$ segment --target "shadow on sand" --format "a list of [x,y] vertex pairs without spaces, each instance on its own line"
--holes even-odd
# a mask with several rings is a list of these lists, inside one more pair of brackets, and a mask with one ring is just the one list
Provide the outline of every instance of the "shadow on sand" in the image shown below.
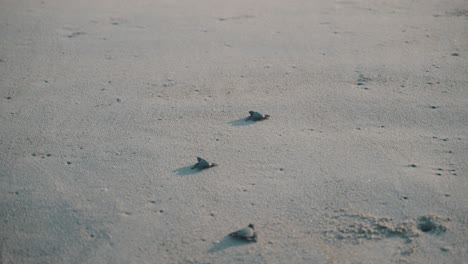
[[253,242],[237,239],[228,235],[226,236],[225,236],[223,240],[216,244],[211,247],[208,251],[208,253],[214,253],[231,247],[235,247],[248,245],[253,243]]
[[235,121],[230,121],[229,124],[231,124],[233,126],[244,126],[254,124],[255,122],[250,120],[246,120],[246,118],[240,118],[242,119],[233,120]]
[[201,172],[202,170],[195,168],[196,169],[192,169],[193,165],[189,165],[191,166],[187,166],[179,168],[173,171],[179,176],[184,176],[196,174]]

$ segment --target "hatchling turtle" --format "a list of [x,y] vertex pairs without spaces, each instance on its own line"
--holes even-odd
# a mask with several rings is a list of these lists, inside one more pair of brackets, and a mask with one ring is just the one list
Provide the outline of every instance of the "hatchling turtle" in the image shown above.
[[254,225],[253,224],[249,224],[248,227],[241,229],[230,234],[229,235],[235,238],[255,242],[257,242],[257,234],[255,231]]
[[214,163],[210,163],[204,159],[200,157],[197,157],[197,161],[199,161],[194,165],[193,165],[191,169],[193,169],[197,168],[202,170],[205,169],[210,168],[218,165]]
[[265,120],[269,118],[271,116],[267,115],[264,115],[258,112],[254,111],[249,111],[250,116],[246,118],[246,120],[259,121]]

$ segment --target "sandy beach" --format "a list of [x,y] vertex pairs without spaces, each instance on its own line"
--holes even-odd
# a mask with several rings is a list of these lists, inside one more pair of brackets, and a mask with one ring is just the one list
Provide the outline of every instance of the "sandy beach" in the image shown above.
[[[0,0],[0,263],[381,263],[468,263],[468,2],[461,0],[394,1],[390,0],[310,1],[112,0]],[[244,241],[228,235],[252,223],[259,241]],[[205,170],[191,169],[199,156],[219,165]],[[251,110],[270,115],[265,121],[245,121]]]

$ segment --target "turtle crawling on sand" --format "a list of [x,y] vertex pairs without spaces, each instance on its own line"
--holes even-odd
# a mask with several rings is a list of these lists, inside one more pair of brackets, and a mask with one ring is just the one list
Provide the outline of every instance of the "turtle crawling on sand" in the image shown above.
[[253,224],[249,224],[248,227],[241,229],[230,234],[229,235],[235,238],[236,238],[248,241],[257,242],[257,235]]
[[258,112],[254,111],[249,111],[250,116],[246,118],[246,120],[259,121],[265,120],[269,118],[271,116],[267,115],[264,115]]
[[194,165],[193,165],[191,169],[195,169],[197,168],[201,170],[217,166],[218,165],[214,163],[210,163],[204,159],[200,157],[197,157],[197,161],[199,161]]

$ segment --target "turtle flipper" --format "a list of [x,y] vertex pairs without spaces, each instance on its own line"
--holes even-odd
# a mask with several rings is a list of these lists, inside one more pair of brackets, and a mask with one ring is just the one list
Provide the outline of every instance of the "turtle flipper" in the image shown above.
[[257,242],[257,233],[255,233],[252,237],[247,239],[248,241]]
[[249,117],[246,118],[246,121],[253,121],[254,119],[254,117],[255,111],[249,111]]

